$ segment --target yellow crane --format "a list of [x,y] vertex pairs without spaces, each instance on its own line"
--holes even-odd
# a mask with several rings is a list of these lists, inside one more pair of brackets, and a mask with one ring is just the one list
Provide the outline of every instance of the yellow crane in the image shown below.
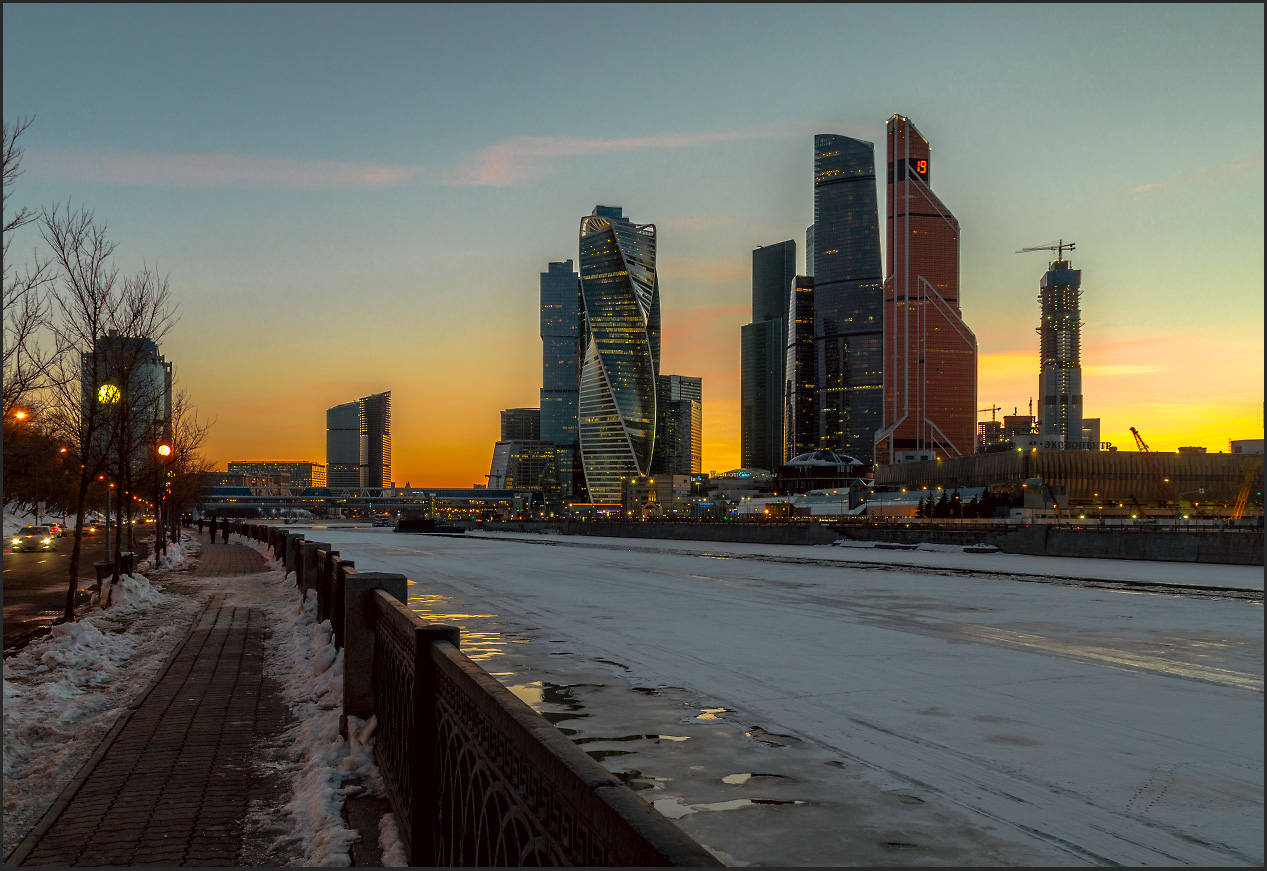
[[1059,240],[1055,243],[1051,243],[1043,246],[1038,246],[1019,249],[1014,253],[1027,253],[1037,251],[1057,251],[1057,260],[1064,260],[1063,254],[1065,250],[1071,251],[1075,250],[1075,243],[1063,243],[1063,240]]
[[1240,485],[1231,517],[1236,521],[1243,517],[1250,493],[1256,481],[1261,481],[1261,473],[1263,466],[1263,459],[1259,458],[1250,464]]

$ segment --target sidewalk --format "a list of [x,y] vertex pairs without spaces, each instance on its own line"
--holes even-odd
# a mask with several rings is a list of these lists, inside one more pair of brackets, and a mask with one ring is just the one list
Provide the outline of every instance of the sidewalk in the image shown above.
[[[11,856],[7,864],[71,866],[236,866],[263,852],[245,832],[244,823],[249,806],[264,800],[275,786],[252,770],[253,751],[281,733],[288,715],[277,684],[263,673],[264,610],[227,605],[223,592],[211,597],[185,639],[147,690],[131,705],[47,814]],[[236,544],[204,545],[194,577],[229,577],[266,571],[265,559],[248,546]]]

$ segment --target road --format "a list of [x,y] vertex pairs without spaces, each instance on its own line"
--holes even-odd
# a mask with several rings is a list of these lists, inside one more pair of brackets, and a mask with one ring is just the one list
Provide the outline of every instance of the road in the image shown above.
[[[723,554],[648,553],[645,539],[632,548],[565,537],[529,541],[428,538],[360,531],[313,529],[308,537],[331,542],[361,570],[401,571],[417,583],[417,593],[439,593],[494,620],[483,624],[504,634],[517,625],[523,638],[565,639],[592,661],[618,663],[632,681],[688,688],[747,719],[797,735],[921,793],[930,812],[961,818],[964,830],[1031,846],[1039,864],[1213,865],[1261,864],[1263,857],[1263,632],[1262,603],[1026,582],[901,565],[788,565]],[[1070,558],[1062,572],[1074,577],[1087,564]],[[1216,585],[1221,568],[1202,566],[1200,572]]]
[[[67,537],[59,539],[57,552],[13,552],[8,542],[3,549],[3,626],[4,648],[7,652],[25,643],[34,635],[44,630],[62,613],[64,608],[73,538]],[[106,560],[105,535],[84,537],[79,569],[80,591],[91,590],[95,583],[93,563]],[[154,529],[151,525],[137,525],[137,551],[139,560],[151,551]]]

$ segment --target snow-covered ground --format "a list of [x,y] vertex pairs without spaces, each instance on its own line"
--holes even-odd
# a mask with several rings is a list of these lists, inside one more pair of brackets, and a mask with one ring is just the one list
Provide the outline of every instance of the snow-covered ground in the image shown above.
[[202,602],[191,598],[162,593],[140,573],[120,579],[110,609],[98,610],[76,622],[54,626],[48,637],[33,641],[20,652],[4,660],[3,702],[4,848],[6,855],[19,843],[68,784],[131,701],[147,686],[191,624]]
[[342,655],[332,647],[330,623],[315,620],[315,598],[301,604],[293,579],[286,579],[275,562],[264,573],[220,579],[184,577],[183,593],[163,592],[163,580],[197,556],[198,542],[187,540],[169,549],[156,570],[150,558],[115,588],[111,606],[73,623],[54,627],[51,634],[4,660],[4,851],[10,853],[58,797],[127,707],[151,681],[211,594],[224,593],[226,605],[263,608],[272,627],[265,644],[266,672],[277,680],[295,721],[278,742],[267,770],[287,783],[282,807],[254,807],[246,828],[270,833],[269,862],[307,867],[350,865],[349,846],[361,836],[378,840],[386,864],[403,864],[403,848],[394,819],[388,815],[378,832],[350,832],[341,814],[346,796],[381,791],[381,779],[371,757],[374,722],[353,721],[349,741],[339,736],[338,721],[342,697]]
[[415,581],[411,606],[465,627],[464,650],[554,719],[607,766],[636,782],[653,803],[730,864],[1043,864],[1231,865],[1263,862],[1263,616],[1261,603],[1022,581],[1028,576],[1262,587],[1262,570],[1241,567],[835,548],[811,548],[578,537],[417,537],[376,530],[314,530],[364,570],[400,571]]

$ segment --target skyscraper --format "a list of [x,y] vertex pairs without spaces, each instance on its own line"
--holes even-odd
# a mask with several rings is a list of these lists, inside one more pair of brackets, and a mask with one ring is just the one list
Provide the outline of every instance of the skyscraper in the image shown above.
[[887,149],[888,161],[887,276],[884,289],[884,391],[882,428],[876,433],[875,463],[893,463],[903,454],[930,452],[942,458],[974,453],[976,422],[977,339],[961,318],[959,278],[959,224],[930,188],[931,161],[929,144],[909,120],[896,114],[887,121]]
[[359,402],[359,448],[360,486],[376,488],[391,487],[391,393],[387,391],[362,398]]
[[501,440],[541,440],[541,410],[534,408],[515,408],[503,410],[500,415],[501,423]]
[[815,447],[843,452],[869,464],[873,458],[875,431],[881,427],[883,394],[883,295],[873,143],[839,135],[823,134],[815,135],[815,221],[811,229],[815,247],[806,257],[813,262],[814,295]]
[[651,474],[687,475],[700,473],[702,466],[702,378],[674,375],[659,375],[657,379],[657,412],[656,441]]
[[815,423],[814,342],[814,309],[815,279],[798,275],[794,279],[790,288],[788,303],[784,401],[784,457],[789,460],[799,454],[816,449]]
[[584,348],[578,408],[580,447],[590,498],[596,502],[620,502],[623,478],[648,474],[654,449],[656,413],[656,380],[659,370],[660,340],[660,310],[656,263],[656,233],[654,225],[636,225],[625,218],[619,208],[599,206],[580,223],[579,261],[584,315]]
[[1072,269],[1069,260],[1059,259],[1051,262],[1040,282],[1041,321],[1037,329],[1040,339],[1040,383],[1039,430],[1041,435],[1076,442],[1084,441],[1082,410],[1083,406],[1080,359],[1080,270]]
[[563,497],[580,496],[584,477],[580,470],[578,423],[578,393],[582,354],[581,342],[582,310],[580,281],[571,260],[548,263],[548,271],[540,274],[541,333],[543,362],[542,388],[540,394],[540,439],[555,444],[559,482]]
[[351,402],[335,406],[327,410],[326,461],[328,486],[334,488],[355,488],[360,486],[360,470],[359,449],[360,417],[359,402]]
[[748,468],[775,469],[782,461],[783,395],[786,358],[785,318],[788,293],[796,273],[796,247],[793,239],[753,250],[752,295],[752,323],[741,327],[741,465]]

